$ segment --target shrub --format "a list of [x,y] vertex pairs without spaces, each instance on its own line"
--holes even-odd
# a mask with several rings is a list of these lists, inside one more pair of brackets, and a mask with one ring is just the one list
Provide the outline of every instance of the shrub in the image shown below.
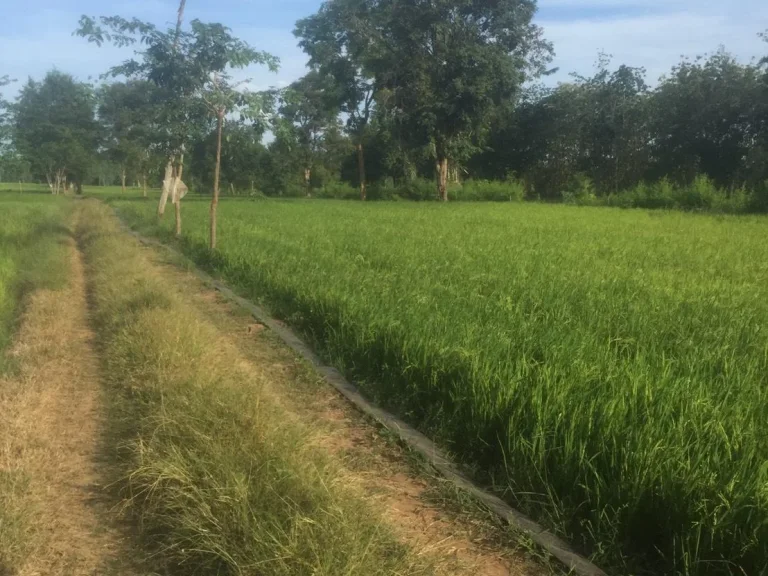
[[717,201],[719,196],[725,199],[725,194],[718,190],[713,181],[705,175],[698,175],[690,185],[679,188],[677,196],[677,206],[683,209],[692,210],[706,210],[712,208]]
[[318,198],[345,199],[343,200],[355,199],[359,199],[360,195],[359,189],[341,181],[331,181],[326,183],[323,187],[315,191],[315,196]]
[[523,201],[525,194],[525,189],[523,183],[515,179],[508,179],[504,181],[474,180],[468,180],[461,185],[455,187],[448,191],[451,199],[462,201]]
[[562,193],[563,201],[568,204],[587,205],[593,205],[598,203],[592,181],[589,177],[583,174],[578,174],[573,177],[566,190]]
[[400,193],[403,198],[419,201],[434,200],[437,196],[437,186],[435,180],[428,180],[421,178],[414,178],[400,187]]
[[370,200],[395,200],[400,199],[399,188],[395,185],[393,180],[390,176],[383,180],[375,182],[367,187],[367,198]]

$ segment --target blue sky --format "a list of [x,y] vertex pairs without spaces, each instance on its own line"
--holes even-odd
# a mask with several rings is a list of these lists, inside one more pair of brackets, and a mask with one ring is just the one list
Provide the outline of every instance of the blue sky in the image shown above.
[[[768,46],[760,41],[756,34],[768,27],[768,0],[554,0],[539,0],[539,13],[536,20],[555,47],[556,55],[553,65],[561,71],[547,82],[566,80],[570,71],[589,75],[599,50],[614,54],[614,62],[646,67],[652,84],[683,55],[693,55],[715,50],[721,44],[741,60],[768,53]],[[99,48],[71,35],[81,14],[135,16],[162,25],[174,22],[178,0],[0,0],[0,13],[6,22],[0,29],[0,76],[7,74],[22,81],[28,76],[39,78],[52,66],[83,79],[94,78],[130,53],[110,47]],[[306,60],[291,32],[297,19],[312,13],[320,6],[320,0],[187,0],[187,18],[221,22],[231,27],[236,34],[257,48],[266,50],[280,57],[283,65],[276,75],[257,68],[248,72],[255,88],[285,85],[304,73]],[[15,87],[7,87],[4,94],[12,96],[18,88],[18,82]]]

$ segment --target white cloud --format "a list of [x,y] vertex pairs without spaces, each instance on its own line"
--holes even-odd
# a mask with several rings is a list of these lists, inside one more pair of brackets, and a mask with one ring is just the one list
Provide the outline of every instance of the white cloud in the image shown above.
[[[590,17],[565,20],[557,18],[556,12],[548,10],[538,22],[544,29],[545,37],[554,43],[556,55],[552,65],[561,68],[552,81],[563,80],[573,71],[588,75],[599,51],[614,55],[614,64],[625,64],[647,68],[649,82],[654,83],[684,56],[693,56],[714,51],[721,45],[743,62],[768,52],[768,48],[756,35],[768,25],[768,3],[761,0],[734,0],[729,5],[691,0],[673,0],[669,2],[650,0],[642,5],[648,10],[629,16],[619,13],[603,16],[598,13]],[[565,5],[579,6],[583,9],[597,5],[619,5],[619,0],[545,0],[541,6]]]

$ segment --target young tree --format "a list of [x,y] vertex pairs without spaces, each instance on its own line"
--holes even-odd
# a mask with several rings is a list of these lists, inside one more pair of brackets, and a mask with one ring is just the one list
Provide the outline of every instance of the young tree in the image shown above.
[[231,67],[244,68],[252,64],[266,64],[271,71],[277,71],[278,59],[264,52],[257,52],[245,43],[230,36],[227,28],[214,24],[213,34],[207,34],[210,54],[219,55],[220,61],[211,64],[213,71],[203,86],[201,96],[209,111],[216,119],[216,156],[212,199],[210,207],[210,249],[216,249],[217,216],[221,165],[222,137],[223,128],[227,114],[236,110],[240,111],[241,118],[249,118],[261,123],[265,108],[265,103],[269,100],[268,96],[238,91],[238,84],[233,84],[227,70]]
[[[156,85],[159,102],[159,124],[164,129],[157,145],[165,151],[168,161],[158,212],[161,216],[169,193],[176,207],[177,235],[180,234],[180,202],[184,187],[181,181],[184,153],[191,141],[205,130],[205,118],[213,107],[217,116],[221,113],[221,123],[234,98],[233,90],[227,81],[227,71],[232,68],[242,68],[255,63],[266,64],[276,70],[277,59],[264,52],[257,52],[245,43],[231,35],[230,30],[221,24],[207,24],[194,19],[189,30],[182,30],[184,4],[182,0],[175,29],[161,31],[150,23],[118,17],[102,17],[97,21],[83,15],[76,33],[99,45],[107,39],[118,45],[144,44],[145,50],[137,52],[137,57],[111,69],[110,74],[148,80]],[[216,202],[219,196],[213,191]],[[215,219],[215,207],[211,216]]]
[[95,157],[100,140],[100,131],[94,115],[95,98],[90,86],[77,82],[69,75],[53,70],[47,74],[42,82],[31,80],[24,86],[14,108],[13,139],[16,150],[29,162],[33,171],[45,177],[53,194],[58,194],[68,181],[74,184],[77,192],[81,194],[83,182]]

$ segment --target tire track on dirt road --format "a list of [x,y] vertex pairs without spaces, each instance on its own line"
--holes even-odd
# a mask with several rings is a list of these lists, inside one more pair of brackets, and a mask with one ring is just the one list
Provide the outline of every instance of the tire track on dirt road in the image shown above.
[[128,560],[126,539],[115,525],[104,495],[105,463],[100,456],[105,413],[93,332],[89,326],[85,274],[81,255],[73,237],[65,239],[70,268],[68,283],[62,289],[40,289],[29,295],[15,343],[10,352],[19,367],[17,372],[0,381],[0,439],[0,472],[24,479],[23,486],[11,502],[21,513],[20,544],[27,553],[17,558],[16,565],[0,566],[0,573],[28,576],[75,576],[135,573]]

